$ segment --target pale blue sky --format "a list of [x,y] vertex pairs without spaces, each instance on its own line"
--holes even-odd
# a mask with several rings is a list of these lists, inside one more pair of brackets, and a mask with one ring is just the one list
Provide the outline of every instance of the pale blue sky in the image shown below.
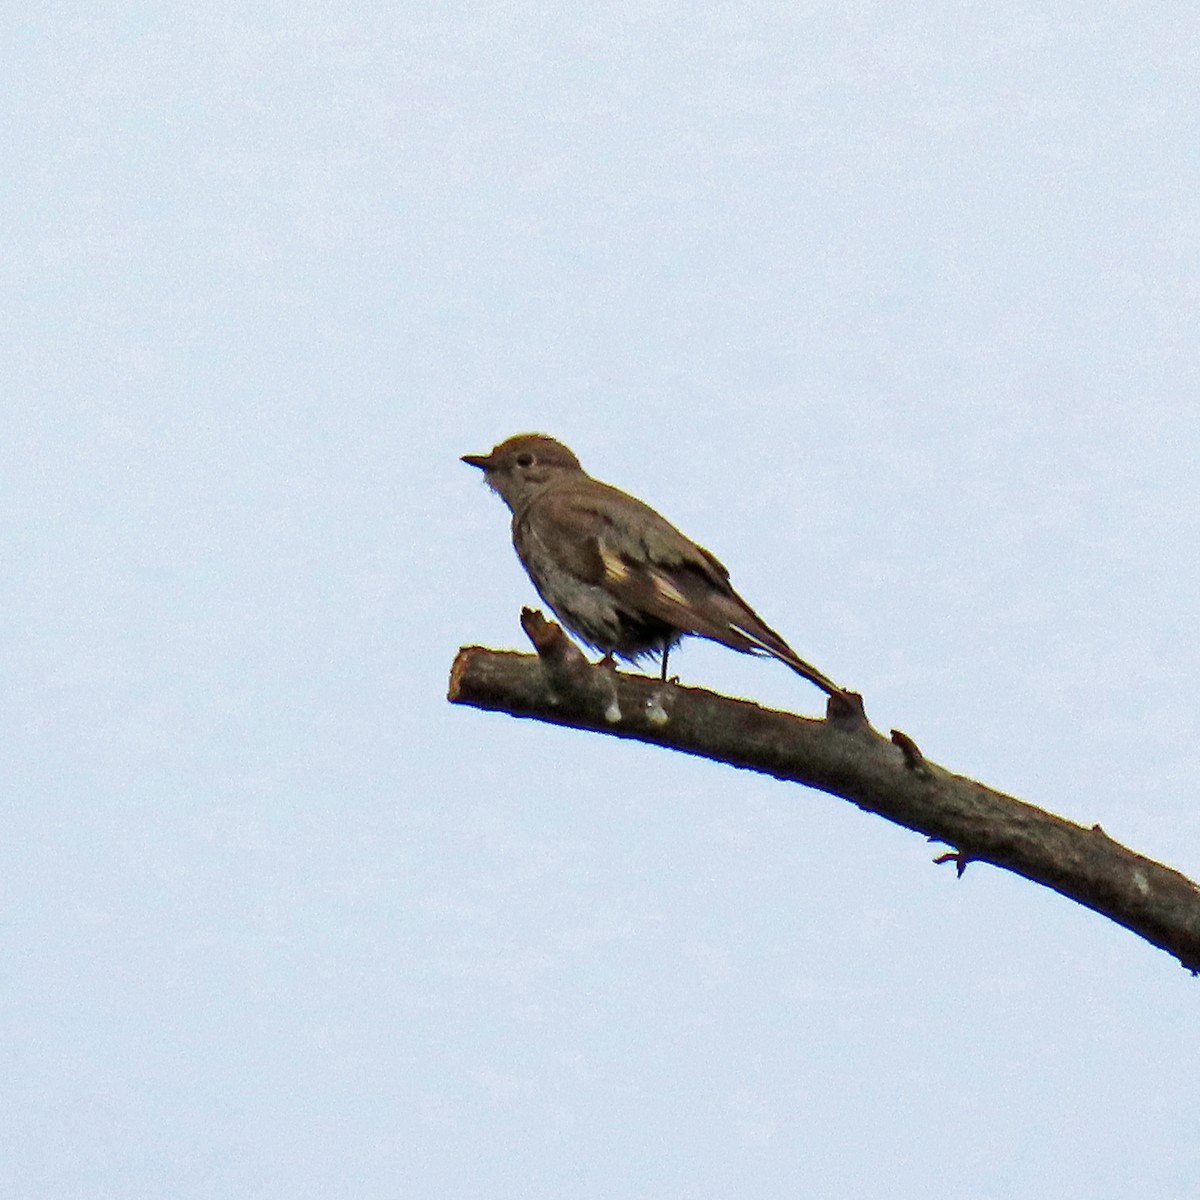
[[[907,730],[930,756],[1200,876],[1198,586],[1200,171],[1194,5],[1009,3],[1001,12],[864,2],[720,6],[362,5],[57,6],[0,18],[5,67],[0,482],[3,527],[0,778],[0,1178],[20,1198],[560,1198],[704,1200],[812,1197],[1102,1200],[1187,1194],[1200,1168],[1200,986],[1166,955],[1052,893],[979,865],[958,882],[929,844],[831,798],[693,759],[446,705],[446,675],[459,644],[522,645],[517,611],[534,596],[508,545],[507,512],[457,457],[531,428],[563,438],[596,475],[642,496],[728,563],[739,591],[809,660],[863,692],[874,721]],[[817,713],[820,696],[777,664],[689,643],[671,661],[685,681]]]

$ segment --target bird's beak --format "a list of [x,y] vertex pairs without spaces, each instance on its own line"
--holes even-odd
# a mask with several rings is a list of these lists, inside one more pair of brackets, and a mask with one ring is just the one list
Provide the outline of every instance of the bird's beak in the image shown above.
[[461,461],[486,472],[492,465],[492,459],[490,454],[488,455],[465,455],[461,457]]

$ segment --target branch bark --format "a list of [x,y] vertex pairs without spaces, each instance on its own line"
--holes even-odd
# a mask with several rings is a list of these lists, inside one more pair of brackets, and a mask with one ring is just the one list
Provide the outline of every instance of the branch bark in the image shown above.
[[868,725],[859,697],[831,697],[825,720],[808,719],[706,691],[590,664],[557,625],[526,608],[521,620],[537,651],[537,656],[463,646],[453,663],[448,699],[455,703],[651,743],[820,789],[954,848],[934,861],[954,863],[960,876],[970,861],[988,862],[1054,890],[1117,922],[1174,956],[1194,974],[1200,973],[1200,888],[1187,877],[1112,840],[1098,824],[1087,829],[927,761],[911,737],[894,729],[889,741]]

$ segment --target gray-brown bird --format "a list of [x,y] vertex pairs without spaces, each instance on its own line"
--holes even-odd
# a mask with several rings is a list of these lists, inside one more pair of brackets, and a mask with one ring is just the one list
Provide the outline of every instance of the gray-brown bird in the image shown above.
[[730,586],[728,570],[708,551],[698,546],[642,501],[587,475],[570,448],[542,434],[519,434],[497,445],[488,455],[464,455],[462,461],[484,471],[486,482],[511,509],[514,548],[540,595],[570,631],[611,660],[613,655],[635,662],[643,656],[660,654],[664,681],[669,651],[685,635],[711,639],[740,652],[773,656],[832,696],[845,691],[794,653]]

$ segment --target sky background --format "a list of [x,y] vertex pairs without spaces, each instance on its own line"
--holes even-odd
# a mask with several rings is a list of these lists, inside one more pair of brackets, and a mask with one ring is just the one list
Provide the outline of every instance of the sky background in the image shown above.
[[[459,645],[523,646],[517,614],[534,596],[510,549],[507,510],[457,458],[529,429],[564,439],[593,473],[646,499],[729,565],[736,586],[803,656],[862,693],[875,724],[907,730],[930,757],[1200,876],[1198,566],[1200,165],[1195,4],[744,3],[739,5],[323,4],[84,5],[67,1],[2,16],[0,443],[0,1176],[21,1200],[119,1198],[754,1200],[780,1196],[1093,1200],[1190,1194],[1200,1165],[1200,986],[1172,958],[1066,899],[988,867],[933,867],[939,848],[831,797],[685,756],[447,705],[447,674]],[[671,658],[684,681],[815,715],[821,696],[778,664],[691,642]]]

